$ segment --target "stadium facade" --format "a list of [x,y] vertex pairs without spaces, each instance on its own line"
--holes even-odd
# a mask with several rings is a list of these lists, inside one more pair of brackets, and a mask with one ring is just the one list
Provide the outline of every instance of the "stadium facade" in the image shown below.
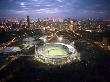
[[57,65],[61,65],[72,62],[76,60],[80,60],[80,55],[74,47],[74,44],[71,43],[71,45],[69,44],[67,44],[59,42],[51,42],[49,43],[45,43],[44,45],[40,46],[39,47],[35,46],[35,59],[36,59],[41,62],[49,64]]

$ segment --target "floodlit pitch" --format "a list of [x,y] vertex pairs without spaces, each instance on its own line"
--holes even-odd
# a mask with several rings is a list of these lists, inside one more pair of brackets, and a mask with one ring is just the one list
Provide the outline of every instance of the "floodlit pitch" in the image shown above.
[[55,57],[53,56],[58,56],[59,54],[59,56],[63,55],[67,55],[64,53],[66,53],[64,49],[57,47],[53,47],[49,50],[48,51],[48,55],[52,56]]

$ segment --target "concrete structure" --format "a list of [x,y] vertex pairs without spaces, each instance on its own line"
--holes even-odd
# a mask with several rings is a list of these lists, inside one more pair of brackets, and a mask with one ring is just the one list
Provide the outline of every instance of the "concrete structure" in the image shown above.
[[[60,65],[65,64],[77,59],[78,60],[80,60],[80,55],[78,55],[78,53],[74,47],[75,46],[67,45],[69,44],[60,43],[56,42],[58,43],[45,43],[45,45],[38,47],[37,46],[37,50],[35,45],[35,53],[36,54],[35,57],[36,59],[44,63],[52,64],[56,65]],[[51,50],[56,50],[54,49],[59,48],[61,52],[61,49],[64,50],[64,53],[58,54],[59,51],[57,51],[52,54],[52,52],[50,55]]]

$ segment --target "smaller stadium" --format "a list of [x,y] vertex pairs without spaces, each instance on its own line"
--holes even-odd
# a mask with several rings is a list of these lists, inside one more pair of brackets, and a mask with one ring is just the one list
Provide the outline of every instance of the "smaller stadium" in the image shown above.
[[78,53],[74,47],[74,46],[59,42],[52,42],[50,43],[46,43],[43,45],[38,47],[35,52],[36,55],[35,56],[36,59],[44,63],[56,65],[62,65],[68,63],[69,63],[74,60],[80,60],[80,55],[78,55]]

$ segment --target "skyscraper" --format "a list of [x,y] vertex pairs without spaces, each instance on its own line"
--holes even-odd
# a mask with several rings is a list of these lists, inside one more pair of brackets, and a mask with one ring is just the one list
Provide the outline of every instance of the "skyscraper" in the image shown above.
[[30,28],[30,19],[28,15],[27,18],[27,28]]

